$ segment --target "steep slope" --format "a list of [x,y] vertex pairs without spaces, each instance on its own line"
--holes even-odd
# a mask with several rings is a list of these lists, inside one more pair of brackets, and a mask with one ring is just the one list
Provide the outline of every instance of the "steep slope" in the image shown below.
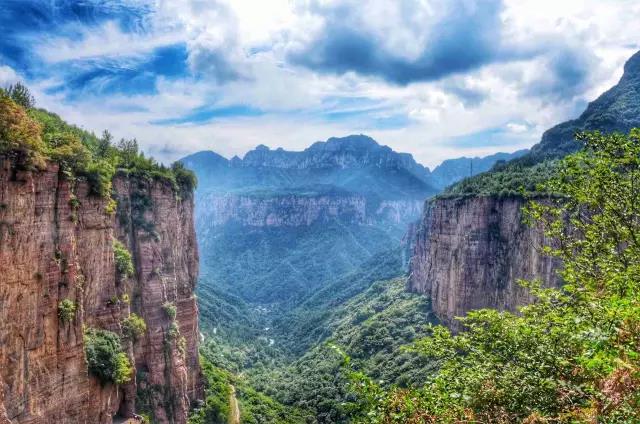
[[200,184],[196,194],[196,221],[198,237],[203,253],[203,297],[208,288],[223,288],[240,297],[247,303],[266,307],[277,312],[288,309],[314,293],[320,287],[354,270],[370,257],[399,243],[405,231],[405,225],[419,217],[422,201],[436,192],[426,181],[430,171],[416,163],[410,155],[397,153],[368,137],[360,135],[319,141],[303,151],[293,152],[261,146],[247,153],[243,159],[235,158],[229,161],[211,152],[200,152],[181,160],[185,165],[193,168],[198,175]]
[[511,153],[498,153],[484,157],[479,157],[469,158],[465,157],[445,160],[432,171],[430,179],[433,185],[441,190],[467,177],[473,176],[490,170],[497,162],[509,161],[513,159],[518,158],[526,154],[528,150],[524,149]]
[[544,133],[540,142],[531,149],[530,157],[525,159],[539,161],[548,158],[560,157],[579,149],[579,144],[575,143],[574,136],[576,132],[588,130],[598,130],[605,133],[616,131],[627,133],[631,128],[640,127],[640,52],[636,52],[624,65],[624,73],[617,85],[601,95],[589,105],[579,118],[562,123],[548,130]]
[[548,243],[540,228],[531,228],[524,224],[522,212],[523,200],[518,198],[472,197],[464,199],[440,199],[427,203],[419,229],[417,233],[408,287],[413,291],[423,293],[430,297],[433,310],[442,321],[452,327],[457,327],[454,317],[464,315],[471,309],[492,308],[515,311],[516,306],[527,303],[532,299],[527,291],[516,283],[520,279],[531,280],[538,278],[548,285],[559,284],[555,273],[558,263],[543,255],[541,248]]
[[431,368],[429,361],[417,354],[403,349],[409,343],[428,334],[427,324],[434,321],[427,299],[422,296],[405,292],[406,281],[403,277],[390,280],[377,281],[344,303],[335,304],[325,311],[327,316],[319,327],[325,329],[325,337],[315,341],[303,355],[291,363],[274,369],[256,369],[248,372],[248,379],[254,387],[269,394],[286,405],[310,409],[314,415],[313,423],[340,423],[349,422],[345,405],[353,396],[349,389],[342,365],[342,358],[326,344],[327,340],[350,356],[354,366],[386,385],[398,385],[406,387],[422,382]]
[[[57,116],[41,111],[31,111],[43,124],[37,124],[9,100],[0,99],[4,108],[0,117],[0,421],[16,423],[111,423],[114,418],[129,418],[144,412],[158,423],[185,423],[191,403],[201,397],[202,388],[198,358],[198,311],[193,293],[198,273],[198,255],[193,222],[193,195],[190,189],[177,185],[166,170],[148,179],[132,168],[122,168],[107,181],[82,175],[59,153],[34,166],[25,157],[36,157],[38,151],[16,150],[24,141],[24,131],[16,138],[3,126],[7,121],[33,127],[32,141],[49,140],[68,140],[72,150],[86,152],[98,143],[95,137],[63,122]],[[97,194],[101,183],[110,188],[110,195]],[[97,161],[96,157],[85,156],[85,162]]]
[[466,179],[450,188],[445,193],[426,205],[411,263],[410,287],[431,297],[437,316],[445,322],[452,323],[455,316],[463,315],[471,309],[483,307],[512,310],[529,299],[516,283],[518,279],[542,278],[545,284],[558,284],[553,269],[559,265],[551,263],[536,250],[543,238],[540,229],[528,228],[521,220],[521,209],[527,201],[519,194],[523,190],[530,195],[537,195],[536,184],[543,181],[554,172],[554,160],[580,148],[574,137],[575,133],[582,130],[617,131],[625,132],[635,126],[640,126],[640,51],[625,64],[624,73],[618,84],[591,103],[579,118],[558,125],[545,132],[540,143],[534,146],[530,153],[508,163],[497,166],[491,171]]

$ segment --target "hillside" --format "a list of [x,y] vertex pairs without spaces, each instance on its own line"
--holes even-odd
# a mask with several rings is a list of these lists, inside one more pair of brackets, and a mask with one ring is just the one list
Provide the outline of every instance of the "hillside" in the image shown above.
[[582,143],[576,140],[576,135],[583,131],[599,131],[603,133],[628,133],[632,128],[640,126],[640,52],[636,52],[625,64],[623,75],[617,84],[593,101],[578,118],[561,123],[544,132],[540,142],[533,146],[529,153],[505,163],[498,163],[489,171],[463,180],[445,190],[444,195],[450,197],[485,195],[513,196],[523,193],[534,193],[538,191],[537,186],[554,174],[557,160],[570,153],[578,151],[582,147]]

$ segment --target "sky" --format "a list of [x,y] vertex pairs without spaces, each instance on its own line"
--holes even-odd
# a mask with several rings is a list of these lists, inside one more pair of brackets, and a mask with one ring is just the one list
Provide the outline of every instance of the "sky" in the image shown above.
[[259,144],[299,151],[316,141],[351,134],[367,134],[398,151],[412,153],[418,162],[431,167],[448,158],[517,150],[535,144],[545,129],[580,114],[587,104],[619,80],[625,60],[640,48],[640,3],[636,0],[341,0],[78,0],[0,0],[0,86],[20,81],[28,84],[40,106],[55,112],[67,120],[99,134],[106,128],[116,137],[136,138],[145,152],[166,163],[200,150],[213,150],[227,157],[241,155]]

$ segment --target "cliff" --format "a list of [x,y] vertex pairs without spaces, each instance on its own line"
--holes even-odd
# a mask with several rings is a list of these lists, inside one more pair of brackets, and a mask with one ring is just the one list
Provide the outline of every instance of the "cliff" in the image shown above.
[[[114,416],[133,417],[135,411],[148,411],[157,423],[185,423],[189,406],[201,393],[197,348],[198,339],[197,308],[193,292],[197,276],[198,255],[193,222],[193,197],[186,193],[181,199],[169,183],[160,179],[150,180],[117,174],[112,184],[118,204],[116,213],[107,199],[90,195],[87,183],[67,179],[55,163],[40,171],[22,170],[9,160],[0,160],[0,422],[25,423],[111,423]],[[136,368],[128,383],[120,385],[102,381],[89,371],[85,356],[85,329],[109,330],[121,337],[123,349]],[[114,258],[114,239],[120,240],[131,252],[134,268],[131,276],[118,274]],[[123,323],[130,313],[138,314],[146,323],[146,330],[138,337],[127,336]],[[60,304],[65,299],[74,307],[70,317],[62,318]],[[175,304],[175,323],[165,310]]]
[[410,264],[409,288],[413,291],[423,293],[431,298],[432,308],[439,319],[449,326],[456,327],[455,316],[462,316],[472,309],[489,308],[514,311],[518,306],[531,301],[530,294],[516,283],[520,279],[530,280],[538,278],[548,284],[559,284],[555,270],[558,265],[554,260],[542,254],[538,249],[547,242],[541,228],[530,227],[522,222],[522,207],[525,201],[520,198],[472,197],[463,199],[437,199],[426,204],[424,213],[415,238],[414,254]]
[[224,194],[211,193],[200,196],[202,206],[198,208],[198,225],[204,232],[206,228],[226,225],[230,223],[253,227],[290,227],[309,226],[313,224],[335,220],[347,225],[368,225],[383,221],[395,224],[401,224],[411,220],[419,215],[421,202],[417,200],[396,200],[372,201],[363,196],[355,193],[302,195],[298,194],[276,194],[265,196],[246,194]]

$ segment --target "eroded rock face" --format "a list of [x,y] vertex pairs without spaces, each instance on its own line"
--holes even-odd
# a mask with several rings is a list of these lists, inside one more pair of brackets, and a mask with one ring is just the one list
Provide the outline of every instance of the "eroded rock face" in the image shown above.
[[420,215],[421,202],[417,200],[384,200],[373,204],[367,200],[365,196],[354,194],[310,195],[312,196],[294,195],[277,195],[265,196],[209,193],[201,196],[198,219],[199,225],[206,227],[216,227],[231,223],[253,227],[290,227],[309,226],[317,222],[337,220],[345,224],[366,225],[384,221],[394,224],[410,222]]
[[548,285],[559,285],[559,279],[555,271],[559,265],[557,261],[542,254],[539,249],[548,242],[540,228],[530,227],[523,223],[521,209],[524,205],[524,200],[519,198],[476,197],[464,199],[439,199],[427,203],[416,235],[414,252],[410,267],[409,289],[430,296],[433,310],[442,322],[454,328],[458,327],[453,317],[463,316],[470,310],[484,308],[515,311],[518,306],[531,302],[531,295],[516,282],[520,279],[530,280],[538,278]]
[[[160,181],[139,183],[122,176],[115,178],[114,187],[121,201],[117,216],[106,214],[107,200],[88,195],[87,184],[71,182],[61,177],[56,165],[51,164],[45,172],[18,171],[9,160],[0,160],[0,423],[111,423],[113,415],[130,416],[136,411],[136,392],[143,387],[154,387],[163,393],[162,397],[152,392],[147,403],[159,423],[185,423],[189,402],[200,395],[200,372],[197,361],[197,309],[193,295],[198,259],[192,217],[192,196],[179,200],[170,185]],[[122,335],[121,321],[132,312],[139,314],[147,322],[147,331],[138,342],[124,341],[123,346],[135,363],[138,372],[127,385],[102,384],[88,372],[84,354],[83,327],[102,328]],[[112,243],[114,237],[121,239],[132,251],[136,272],[132,278],[122,279],[116,275]],[[147,196],[146,223],[134,220],[126,202],[132,183]],[[167,338],[171,322],[161,307],[166,302],[173,302],[177,307],[176,324],[180,332],[179,337]],[[58,303],[69,298],[78,308],[73,320],[64,323],[58,316]],[[143,226],[153,222],[155,234],[148,238],[143,235]]]

